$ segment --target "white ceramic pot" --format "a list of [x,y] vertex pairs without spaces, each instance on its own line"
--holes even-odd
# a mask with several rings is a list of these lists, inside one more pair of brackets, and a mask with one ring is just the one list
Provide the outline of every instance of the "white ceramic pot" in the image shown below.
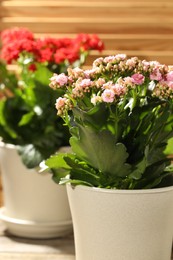
[[15,146],[11,145],[0,145],[0,163],[1,167],[3,191],[4,203],[4,207],[0,209],[0,217],[4,222],[9,232],[15,235],[30,238],[51,238],[65,235],[72,232],[72,223],[70,210],[66,191],[65,187],[56,184],[51,178],[52,177],[50,173],[41,174],[34,169],[27,169],[22,162],[20,157],[17,152]]
[[94,188],[83,186],[72,187],[71,185],[67,185],[67,190],[71,209],[74,228],[76,260],[171,260],[171,254],[173,231],[173,187],[145,190],[114,190]]

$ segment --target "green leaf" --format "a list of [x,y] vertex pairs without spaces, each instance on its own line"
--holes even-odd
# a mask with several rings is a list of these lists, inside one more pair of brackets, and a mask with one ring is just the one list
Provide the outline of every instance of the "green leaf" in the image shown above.
[[88,107],[85,108],[85,110],[83,110],[79,108],[73,108],[73,113],[76,119],[82,122],[83,124],[91,126],[98,130],[102,128],[107,120],[109,115],[108,110],[105,105],[106,104],[102,103],[95,106],[92,108],[88,109]]
[[68,153],[59,153],[54,155],[53,155],[45,161],[45,164],[51,169],[58,169],[62,168],[65,169],[69,169],[71,168],[66,162],[64,159],[65,156],[72,157],[73,157],[73,155]]
[[6,64],[5,64],[1,62],[0,63],[0,93],[2,90],[2,94],[4,90],[10,90],[10,92],[14,93],[17,86],[17,78],[15,74],[7,70]]
[[34,115],[34,112],[32,111],[24,115],[21,119],[19,123],[19,126],[22,126],[28,124],[32,119]]
[[22,161],[26,166],[28,168],[33,168],[39,165],[39,163],[45,158],[43,158],[41,153],[36,148],[33,144],[29,144],[27,145],[19,146],[17,147],[19,155],[21,156]]
[[165,150],[164,153],[167,155],[173,155],[173,137],[169,139]]
[[37,69],[34,74],[34,78],[40,83],[43,85],[47,85],[47,87],[49,86],[51,75],[52,77],[52,72],[44,65],[38,63],[37,65]]
[[136,164],[134,168],[136,168],[131,172],[133,173],[130,173],[129,177],[135,179],[135,180],[139,180],[142,176],[142,175],[145,171],[147,164],[145,155],[144,157],[137,165]]
[[50,169],[52,174],[53,174],[53,179],[56,183],[60,183],[61,180],[66,177],[69,173],[71,168],[66,162],[64,159],[65,156],[72,157],[73,157],[73,155],[69,153],[60,153],[58,152],[57,154],[53,155],[45,161],[45,165]]
[[165,170],[168,163],[169,163],[170,159],[166,158],[165,160],[159,161],[153,164],[148,166],[145,171],[143,175],[142,174],[142,178],[137,181],[134,188],[136,189],[149,188],[149,187],[152,188],[159,184],[168,174]]
[[65,160],[71,168],[70,175],[72,180],[73,179],[83,181],[89,183],[93,186],[99,186],[100,182],[100,178],[98,172],[99,171],[96,171],[92,168],[88,166],[85,162],[82,162],[74,157],[72,158],[70,158],[67,156],[64,157]]
[[123,177],[128,175],[130,172],[130,166],[125,163],[129,153],[126,152],[126,147],[121,143],[115,143],[115,138],[110,132],[106,130],[102,131],[95,131],[91,128],[87,127],[78,126],[78,136],[73,136],[70,138],[70,142],[73,152],[76,153],[77,157],[86,162],[91,166],[106,174],[109,174]]
[[10,125],[10,123],[6,117],[6,106],[7,102],[4,100],[3,99],[0,103],[0,132],[3,132],[4,134],[4,136],[3,135],[0,137],[5,137],[7,135],[5,134],[6,132],[9,136],[10,134],[10,137],[15,139],[16,137],[17,139],[17,134],[14,130]]
[[71,179],[76,179],[74,180],[82,181],[88,183],[92,186],[99,186],[100,182],[99,181],[99,176],[95,175],[84,169],[80,168],[78,169],[72,169],[70,173],[71,175]]
[[148,157],[149,150],[149,146],[146,146],[144,153],[144,157],[136,164],[132,166],[132,171],[129,176],[129,177],[134,179],[136,180],[140,180],[145,172],[146,169],[149,165],[148,159],[149,155]]
[[73,185],[83,185],[91,187],[93,187],[90,183],[80,180],[73,180],[65,178],[64,179],[62,178],[60,182],[57,183],[64,185],[63,184],[71,183]]

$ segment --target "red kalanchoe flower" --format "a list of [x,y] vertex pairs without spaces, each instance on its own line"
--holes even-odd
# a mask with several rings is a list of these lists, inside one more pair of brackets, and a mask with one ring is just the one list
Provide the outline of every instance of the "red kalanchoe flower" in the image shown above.
[[5,45],[2,49],[1,53],[1,57],[0,58],[1,58],[7,62],[9,64],[11,64],[13,60],[17,60],[19,56],[19,51],[16,47],[15,49],[13,44],[8,44],[10,45]]
[[28,69],[29,71],[33,71],[33,72],[37,70],[37,68],[36,64],[33,63],[29,65]]
[[79,34],[76,38],[77,43],[80,44],[81,48],[85,49],[83,50],[88,50],[93,49],[101,51],[104,49],[104,45],[102,41],[100,39],[96,34],[92,35],[86,34]]
[[69,62],[69,63],[73,63],[75,60],[79,59],[79,49],[76,50],[74,47],[73,49],[71,45],[69,48],[62,48],[57,50],[54,56],[55,63],[61,63],[65,61],[66,60],[70,61]]
[[20,29],[14,28],[16,29],[11,29],[3,31],[1,35],[2,44],[1,57],[3,59],[9,64],[17,60],[22,53],[24,58],[30,56],[33,58],[33,62],[41,62],[39,63],[47,62],[53,64],[53,63],[58,64],[63,63],[66,61],[71,64],[80,59],[81,51],[96,50],[102,51],[104,47],[103,43],[97,35],[81,34],[77,35],[77,37],[72,39],[66,38],[57,39],[49,37],[42,39],[35,39],[32,33],[28,29],[18,28]]
[[11,43],[14,41],[18,41],[24,39],[33,40],[34,38],[33,33],[28,30],[29,29],[23,28],[12,28],[14,29],[9,29],[2,31],[1,36],[1,40],[3,44],[3,45]]
[[53,57],[52,59],[53,55],[53,51],[49,48],[45,48],[47,49],[42,49],[38,52],[37,59],[35,59],[39,62],[47,62],[45,61],[51,62],[53,61]]
[[23,51],[34,54],[38,51],[37,50],[35,44],[35,42],[31,40],[27,39],[18,39],[20,40],[16,40],[7,44],[3,45],[1,52],[1,58],[5,60],[8,64],[12,63],[13,59],[15,62],[19,57],[20,53],[25,52]]

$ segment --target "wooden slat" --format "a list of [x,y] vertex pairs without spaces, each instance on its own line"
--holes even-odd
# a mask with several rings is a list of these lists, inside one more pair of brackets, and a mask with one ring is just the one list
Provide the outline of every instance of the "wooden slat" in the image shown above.
[[97,12],[97,18],[104,18],[106,12],[109,18],[114,17],[122,19],[129,19],[129,21],[134,18],[140,18],[144,19],[147,15],[148,17],[152,16],[152,19],[164,19],[168,20],[168,18],[173,18],[173,2],[169,5],[165,6],[155,7],[151,8],[150,6],[144,7],[128,6],[128,5],[120,7],[116,6],[112,7],[109,5],[105,5],[97,7],[98,6],[86,6],[88,7],[82,6],[78,7],[69,5],[70,6],[45,6],[32,6],[32,2],[30,2],[30,5],[16,6],[2,6],[2,12],[4,16],[9,17],[56,17],[60,17],[73,18],[77,17],[86,18],[91,18],[95,16]]
[[2,8],[3,16],[14,17],[22,16],[31,17],[78,17],[90,17],[95,16],[103,18],[104,16],[113,17],[116,15],[116,18],[120,17],[121,19],[125,18],[130,19],[134,17],[141,17],[141,15],[149,16],[157,18],[168,17],[166,18],[172,17],[173,11],[173,2],[157,2],[159,3],[151,2],[137,2],[137,3],[133,1],[129,2],[117,2],[119,1],[109,2],[111,1],[106,2],[100,1],[99,6],[97,1],[90,2],[90,1],[81,2],[75,1],[47,1],[41,0],[41,5],[39,0],[33,2],[29,1],[18,1],[2,1]]
[[[91,6],[89,7],[97,6],[98,8],[104,6],[116,7],[121,6],[125,6],[123,7],[130,6],[134,6],[138,7],[149,6],[153,7],[153,6],[157,7],[158,6],[168,6],[166,5],[172,6],[172,1],[167,0],[163,2],[163,0],[161,1],[147,1],[143,0],[139,1],[133,0],[124,0],[120,2],[113,0],[104,1],[98,0],[92,0],[94,1],[88,0],[81,1],[75,0],[48,0],[50,1],[44,0],[34,0],[33,2],[30,0],[11,0],[13,1],[5,0],[0,0],[1,1],[3,6],[30,6],[32,5],[33,7],[38,6],[69,6],[84,7]],[[98,4],[99,1],[99,6]]]
[[173,35],[164,35],[143,35],[139,34],[133,35],[114,35],[114,37],[104,37],[100,36],[103,41],[104,41],[106,48],[106,49],[111,50],[117,49],[126,50],[131,50],[160,51],[166,50],[169,51],[173,51]]
[[115,55],[119,53],[123,53],[127,55],[130,57],[136,56],[143,60],[144,59],[152,61],[152,60],[156,60],[160,62],[161,63],[169,65],[169,64],[173,64],[173,52],[171,51],[145,51],[138,50],[140,51],[134,50],[126,50],[116,49],[114,50],[106,50],[99,54],[95,51],[91,51],[91,53],[89,57],[87,59],[87,64],[91,65],[93,61],[100,56],[100,57],[102,56],[103,57],[111,55]]
[[129,23],[133,24],[147,24],[145,25],[154,24],[160,24],[158,25],[169,23],[173,24],[173,17],[165,17],[165,19],[161,21],[158,21],[158,19],[152,16],[150,17],[146,20],[142,17],[138,18],[139,17],[133,17],[129,22],[129,17],[125,17],[124,19],[118,17],[110,18],[109,16],[101,17],[97,17],[90,19],[91,18],[84,19],[80,17],[71,18],[71,16],[67,21],[67,17],[64,16],[63,18],[55,17],[32,17],[28,17],[22,16],[24,17],[4,17],[3,21],[6,22],[10,21],[13,22],[22,22],[22,20],[25,22],[29,22],[31,23],[36,22],[40,22],[40,23],[44,22],[47,23],[51,23],[56,22],[54,23],[61,22],[67,23],[74,22],[82,22],[87,24],[100,23],[100,24],[103,23],[107,24],[112,23],[120,23],[125,24]]
[[90,19],[76,18],[68,18],[70,19],[62,18],[37,18],[21,17],[17,18],[2,18],[3,28],[16,27],[26,27],[35,32],[42,32],[42,33],[46,32],[55,33],[53,32],[62,33],[69,33],[67,32],[76,33],[82,33],[80,32],[87,33],[112,33],[117,34],[122,33],[127,34],[131,33],[136,34],[153,34],[157,31],[158,34],[173,34],[173,18],[167,19],[166,21],[162,21],[159,25],[156,20],[152,19],[145,21],[141,19],[134,19],[130,22],[126,19],[123,20],[115,18],[106,18],[100,19],[94,18]]
[[167,37],[167,35],[163,37],[161,36],[156,38],[156,39],[153,37],[150,38],[146,37],[145,39],[145,35],[139,35],[139,38],[138,35],[130,36],[132,37],[125,36],[121,38],[117,37],[112,38],[112,39],[100,36],[105,45],[106,49],[111,50],[120,50],[124,51],[129,50],[134,50],[139,51],[137,50],[148,51],[161,51],[165,50],[169,51],[173,51],[173,36],[169,37],[169,34]]
[[52,0],[48,1],[44,0],[36,0],[32,2],[33,1],[27,0],[11,0],[13,1],[5,0],[1,0],[0,2],[2,2],[2,6],[13,7],[22,6],[45,7],[70,7],[68,6],[75,7],[82,7],[87,8],[85,7],[90,7],[92,8],[97,7],[97,9],[105,7],[115,8],[116,7],[122,7],[127,8],[131,7],[138,8],[148,7],[153,8],[153,7],[157,8],[164,7],[172,7],[173,4],[172,1],[167,0],[165,1],[156,1],[158,2],[151,1],[153,2],[143,0],[141,1],[123,1],[119,2],[115,0],[111,1],[112,0],[104,1],[96,1],[98,0],[90,1],[89,0],[83,1],[79,1],[73,0],[69,1],[62,1]]
[[[43,0],[34,0],[33,2],[30,0],[11,0],[13,1],[5,0],[1,0],[3,6],[34,6],[32,7],[39,6],[63,6],[86,7],[96,7],[98,8],[107,6],[112,7],[127,7],[131,6],[138,7],[151,6],[149,7],[171,6],[173,5],[172,1],[167,0],[163,2],[164,1],[147,1],[143,0],[139,1],[131,0],[129,1],[127,0],[119,2],[114,0],[102,1],[92,0],[94,1],[88,0],[82,1],[72,0],[68,0],[64,1],[60,0],[61,1],[55,0],[49,0],[51,1]],[[99,1],[99,6],[98,4]]]
[[[144,2],[144,0],[134,0],[132,1],[138,3]],[[155,3],[163,2],[163,0],[152,0],[152,2],[157,2]],[[83,0],[82,1],[82,2],[92,2],[90,3],[94,2],[91,0]],[[121,2],[132,2],[131,0],[121,0]],[[71,1],[69,2],[75,2],[72,0],[63,0],[63,2],[67,2]],[[99,2],[104,2],[99,0],[93,0],[96,2],[101,3]],[[8,2],[12,2],[16,0],[7,0]],[[109,0],[109,2],[113,2],[112,3],[116,1],[114,0]],[[43,0],[36,0],[41,3],[42,3]],[[81,3],[81,0],[75,0],[75,1]],[[166,0],[166,2],[172,2],[172,0]],[[62,0],[56,0],[54,1],[61,2],[62,2]],[[151,1],[147,0],[146,3],[151,3]],[[30,0],[31,2],[35,2],[35,0]],[[2,0],[0,0],[0,1],[4,1]],[[27,0],[22,0],[25,1]]]

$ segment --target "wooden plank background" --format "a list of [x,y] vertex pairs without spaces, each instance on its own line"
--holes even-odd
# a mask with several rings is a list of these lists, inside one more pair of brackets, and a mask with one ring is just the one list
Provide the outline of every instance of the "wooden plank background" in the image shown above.
[[[92,0],[60,0],[52,0],[48,1],[44,0],[23,0],[19,1],[15,0],[0,0],[0,30],[16,26],[21,27],[26,27],[32,30],[38,36],[51,35],[57,37],[67,36],[72,37],[78,33],[97,33],[104,42],[106,48],[102,55],[113,55],[119,53],[125,53],[130,56],[138,56],[143,59],[156,60],[166,64],[173,64],[173,0],[154,0],[150,1],[140,0],[110,0],[106,1]],[[94,59],[101,55],[93,51],[86,64],[90,65]]]

